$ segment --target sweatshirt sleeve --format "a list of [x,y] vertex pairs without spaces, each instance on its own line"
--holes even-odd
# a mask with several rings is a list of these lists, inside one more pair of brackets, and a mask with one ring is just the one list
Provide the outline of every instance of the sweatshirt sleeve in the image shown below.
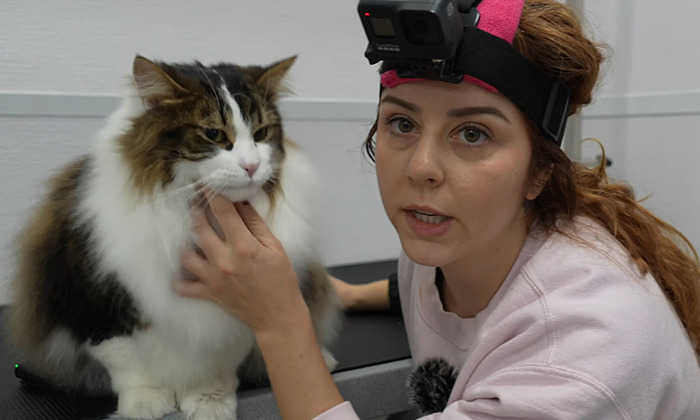
[[630,416],[611,392],[598,381],[581,373],[564,368],[547,365],[532,365],[516,367],[498,372],[483,381],[464,390],[461,399],[449,403],[443,412],[421,417],[421,420],[479,420],[509,418],[536,418],[540,420],[555,420],[574,417],[578,420],[631,420]]
[[360,420],[349,401],[346,401],[342,403],[335,406],[313,418],[312,420]]
[[[531,365],[511,368],[496,373],[485,380],[466,389],[461,393],[461,398],[448,404],[444,411],[427,415],[418,420],[487,420],[511,418],[529,418],[541,420],[560,420],[566,418],[575,418],[579,420],[633,420],[623,408],[611,392],[598,381],[579,372],[550,365]],[[350,402],[346,401],[316,416],[313,420],[360,420]]]

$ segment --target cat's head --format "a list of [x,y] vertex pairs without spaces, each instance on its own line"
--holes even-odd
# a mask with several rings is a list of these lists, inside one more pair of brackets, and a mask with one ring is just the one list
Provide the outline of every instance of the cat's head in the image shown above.
[[133,64],[133,85],[143,106],[130,127],[118,140],[120,150],[131,170],[134,187],[143,194],[149,194],[157,189],[168,190],[194,185],[201,185],[234,201],[248,200],[262,191],[273,196],[278,181],[281,162],[285,155],[281,119],[275,104],[280,95],[287,91],[284,77],[296,57],[278,62],[266,67],[252,66],[245,67],[227,63],[205,66],[198,62],[183,64],[157,63],[137,55]]

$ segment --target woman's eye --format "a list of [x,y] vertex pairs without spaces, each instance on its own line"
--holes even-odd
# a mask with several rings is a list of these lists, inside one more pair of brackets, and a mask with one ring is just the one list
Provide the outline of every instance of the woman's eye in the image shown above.
[[258,142],[264,140],[267,136],[267,129],[265,128],[261,128],[256,131],[253,133],[254,141]]
[[209,139],[214,141],[218,140],[219,137],[221,132],[217,129],[211,128],[205,128],[204,131],[204,135]]
[[467,127],[460,131],[459,138],[470,144],[478,144],[482,142],[488,138],[488,136],[485,132],[480,129],[473,127]]
[[390,121],[392,127],[396,132],[405,133],[410,133],[415,129],[415,125],[409,120],[404,118],[397,118]]

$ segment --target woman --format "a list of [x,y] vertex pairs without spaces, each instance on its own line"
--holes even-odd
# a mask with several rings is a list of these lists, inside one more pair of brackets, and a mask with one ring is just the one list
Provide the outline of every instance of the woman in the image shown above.
[[[700,369],[697,361],[700,339],[700,273],[696,252],[682,234],[638,205],[628,187],[607,182],[603,165],[593,171],[571,163],[559,147],[560,133],[549,129],[502,79],[467,73],[462,83],[454,84],[419,75],[408,78],[386,61],[382,67],[382,88],[377,120],[365,145],[376,163],[378,183],[386,212],[403,244],[398,273],[401,304],[413,358],[426,375],[413,377],[418,391],[431,383],[431,369],[436,366],[452,385],[442,404],[426,404],[419,392],[415,398],[430,419],[523,418],[552,419],[692,419],[700,415]],[[324,365],[293,270],[278,242],[251,207],[210,195],[210,206],[228,240],[219,238],[206,222],[196,227],[206,258],[190,252],[183,257],[183,265],[201,280],[179,285],[181,295],[212,300],[254,328],[283,419],[357,419],[350,404],[342,399]],[[602,58],[597,46],[586,38],[570,9],[554,0],[482,0],[480,30],[507,42],[550,80],[564,83],[569,90],[568,113],[590,102]],[[387,306],[385,282],[368,289],[369,300]]]

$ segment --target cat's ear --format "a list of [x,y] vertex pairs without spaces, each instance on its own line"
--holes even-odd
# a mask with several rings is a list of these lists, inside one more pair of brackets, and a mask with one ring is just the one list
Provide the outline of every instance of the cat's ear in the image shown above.
[[290,68],[294,63],[297,57],[293,56],[272,64],[266,68],[256,82],[257,86],[265,92],[267,97],[272,100],[276,100],[280,96],[285,93],[292,92],[286,83],[285,78]]
[[179,95],[187,91],[168,75],[160,66],[141,56],[136,56],[133,65],[133,78],[138,92],[146,108],[150,109],[161,104],[175,101]]

